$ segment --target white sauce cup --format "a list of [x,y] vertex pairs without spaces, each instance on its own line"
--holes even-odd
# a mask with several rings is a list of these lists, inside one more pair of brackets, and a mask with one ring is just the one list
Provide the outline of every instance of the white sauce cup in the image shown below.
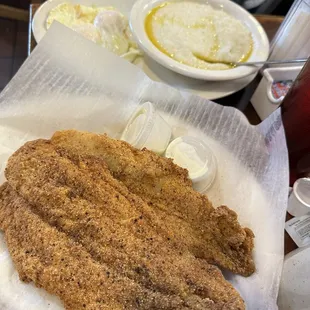
[[140,149],[144,148],[144,147],[159,154],[164,153],[170,140],[171,136],[171,127],[167,123],[155,109],[152,103],[146,102],[137,108],[132,115],[129,120],[121,136],[121,140],[123,140],[129,143],[133,146]]
[[188,170],[190,179],[192,180],[194,189],[200,192],[206,191],[213,183],[215,179],[217,171],[217,166],[216,159],[213,153],[209,147],[201,140],[197,138],[188,136],[183,136],[177,138],[171,142],[168,146],[166,151],[165,156],[169,158],[172,158],[174,163]]
[[301,216],[305,215],[310,212],[310,178],[300,178],[294,183],[292,192],[291,193],[288,200],[288,205],[287,212],[294,216]]

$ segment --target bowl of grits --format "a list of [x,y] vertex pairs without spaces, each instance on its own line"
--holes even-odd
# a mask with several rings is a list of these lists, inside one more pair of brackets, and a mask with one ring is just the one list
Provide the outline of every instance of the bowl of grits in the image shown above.
[[269,54],[269,42],[265,31],[255,18],[240,6],[228,0],[211,0],[207,2],[202,0],[186,1],[174,0],[170,1],[160,0],[138,0],[132,8],[130,19],[130,25],[134,38],[144,52],[158,63],[175,72],[189,77],[203,80],[220,81],[238,79],[254,73],[260,68],[255,66],[248,66],[234,67],[232,63],[239,62],[266,61]]

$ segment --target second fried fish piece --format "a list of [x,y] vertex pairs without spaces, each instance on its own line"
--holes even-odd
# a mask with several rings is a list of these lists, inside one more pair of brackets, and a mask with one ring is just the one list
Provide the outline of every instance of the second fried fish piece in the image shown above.
[[[56,151],[54,146],[49,140],[37,140],[26,144],[11,156],[5,173],[10,187],[26,202],[22,206],[28,209],[43,221],[67,236],[71,240],[81,245],[94,261],[111,269],[114,274],[134,282],[136,286],[141,287],[147,292],[155,292],[173,300],[179,300],[176,309],[216,309],[220,308],[229,309],[244,309],[243,300],[230,284],[226,282],[221,273],[216,267],[194,257],[187,248],[178,242],[176,238],[171,238],[176,232],[171,233],[175,228],[172,218],[165,220],[157,216],[157,212],[138,196],[130,192],[124,184],[112,177],[104,160],[93,156],[81,155],[74,159],[69,159]],[[151,294],[146,300],[152,300]],[[142,305],[136,309],[145,309]]]
[[198,193],[193,189],[186,170],[174,164],[171,159],[163,158],[148,150],[139,150],[132,147],[126,142],[112,139],[105,135],[100,135],[72,130],[56,132],[51,140],[57,152],[73,161],[77,160],[81,155],[104,160],[113,176],[118,180],[123,182],[129,190],[143,199],[153,209],[160,221],[169,221],[171,225],[170,233],[175,242],[187,247],[195,256],[239,274],[249,276],[256,270],[252,256],[254,244],[254,234],[250,229],[241,227],[237,219],[237,214],[225,206],[214,208],[205,195]]
[[64,233],[44,221],[32,211],[29,204],[21,197],[6,183],[0,187],[0,229],[4,230],[6,242],[11,256],[20,278],[25,282],[33,282],[37,287],[42,287],[50,293],[59,296],[67,310],[121,310],[126,309],[130,310],[169,309],[218,309],[211,300],[200,301],[195,299],[184,301],[176,295],[171,295],[145,288],[134,281],[115,272],[112,267],[94,260],[84,247],[70,238]]

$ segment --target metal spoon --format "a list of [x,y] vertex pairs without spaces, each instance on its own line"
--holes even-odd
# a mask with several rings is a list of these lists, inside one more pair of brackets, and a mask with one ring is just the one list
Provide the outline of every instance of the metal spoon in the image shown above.
[[296,63],[304,63],[309,59],[307,58],[296,59],[284,60],[269,60],[265,61],[247,62],[237,62],[219,61],[215,60],[204,57],[196,53],[192,54],[199,59],[209,63],[220,64],[224,64],[229,66],[233,68],[235,67],[244,66],[251,66],[277,64]]
[[265,65],[278,64],[297,63],[304,63],[309,59],[305,58],[301,58],[301,59],[282,60],[269,60],[265,61],[249,62],[235,62],[230,63],[231,65],[235,67],[240,66],[248,66]]

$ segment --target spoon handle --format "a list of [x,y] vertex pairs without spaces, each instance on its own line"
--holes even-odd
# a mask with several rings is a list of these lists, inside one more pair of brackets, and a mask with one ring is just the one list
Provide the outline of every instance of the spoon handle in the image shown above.
[[267,61],[249,62],[243,62],[245,63],[240,62],[236,63],[236,66],[240,66],[255,65],[275,64],[279,64],[294,63],[305,63],[307,60],[307,58],[303,58],[299,59],[283,60],[273,60]]

